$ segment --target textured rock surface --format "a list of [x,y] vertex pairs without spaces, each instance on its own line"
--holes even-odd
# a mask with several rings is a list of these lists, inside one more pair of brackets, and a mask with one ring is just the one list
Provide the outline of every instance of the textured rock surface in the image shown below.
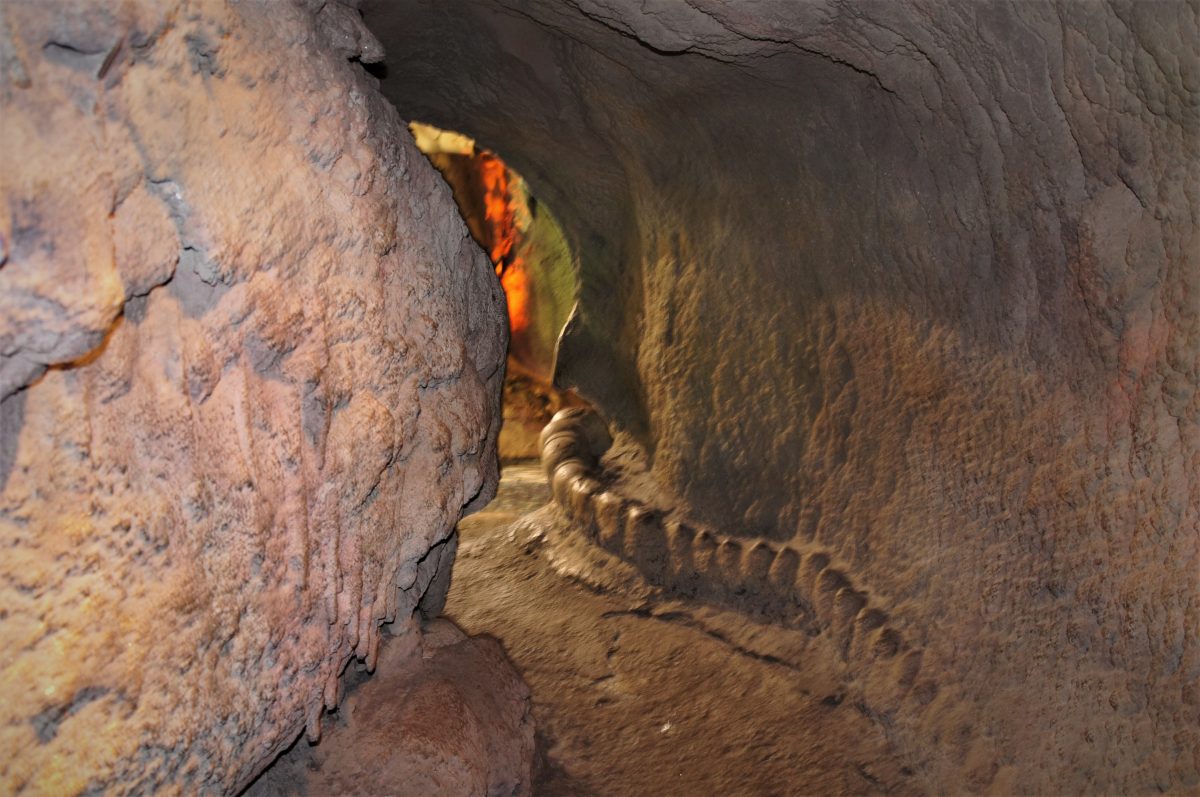
[[506,159],[555,210],[581,260],[581,309],[560,350],[559,372],[646,447],[650,472],[699,520],[727,534],[822,546],[901,621],[940,685],[927,710],[889,715],[890,732],[908,750],[924,751],[923,775],[931,788],[1082,792],[1193,791],[1200,786],[1200,531],[1200,265],[1197,261],[1199,34],[1194,3],[895,4],[753,0],[373,2],[365,19],[393,54],[383,89],[413,116],[472,135]]
[[582,538],[553,506],[546,506],[549,488],[538,465],[505,465],[495,502],[459,524],[460,545],[445,613],[470,632],[497,634],[530,683],[541,755],[533,792],[540,797],[628,797],[632,795],[754,797],[769,795],[917,795],[926,793],[880,725],[860,709],[851,692],[838,682],[836,658],[819,654],[823,638],[764,624],[756,617],[662,594],[645,584],[633,569]]
[[[867,587],[830,549],[817,543],[746,538],[694,524],[685,507],[670,506],[643,474],[627,472],[625,445],[615,445],[596,413],[575,407],[559,412],[541,433],[542,467],[554,500],[572,530],[637,569],[653,596],[663,595],[740,611],[751,622],[769,624],[784,632],[769,636],[792,640],[779,645],[800,668],[822,654],[858,711],[885,729],[899,711],[918,723],[937,708],[933,701],[943,687],[943,674],[925,665],[925,651],[901,628],[890,607],[880,605],[882,596]],[[923,767],[928,751],[909,751],[914,770]]]
[[373,664],[381,620],[411,615],[451,551],[444,541],[464,508],[485,503],[494,490],[498,400],[505,340],[502,297],[490,264],[468,236],[446,190],[360,63],[381,55],[353,7],[321,2],[104,2],[4,3],[0,21],[0,547],[0,793],[21,794],[230,792],[242,786],[306,727],[315,735],[324,706],[336,703],[339,671],[356,654]]
[[404,629],[401,639],[384,639],[375,675],[349,694],[339,709],[336,724],[316,748],[300,742],[246,791],[246,797],[409,794],[424,797],[463,797],[467,795],[514,797],[531,794],[534,730],[530,711],[529,690],[495,638],[468,638],[449,621],[437,620],[423,630],[420,647],[413,647],[402,638],[417,628]]

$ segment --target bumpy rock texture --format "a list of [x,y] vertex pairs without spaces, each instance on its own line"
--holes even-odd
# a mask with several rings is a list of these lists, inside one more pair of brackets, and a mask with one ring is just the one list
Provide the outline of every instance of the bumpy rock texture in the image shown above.
[[419,123],[412,125],[417,145],[445,178],[472,235],[496,265],[507,299],[510,329],[503,407],[504,420],[497,445],[503,462],[539,457],[538,435],[557,410],[572,401],[572,397],[552,388],[557,339],[570,315],[575,299],[577,269],[558,223],[547,209],[528,193],[527,184],[490,151],[477,151],[472,140]]
[[408,644],[406,638],[416,626],[400,626],[400,636],[383,640],[375,675],[355,685],[338,709],[337,722],[318,746],[298,743],[247,790],[246,797],[325,797],[329,795],[370,795],[403,794],[425,797],[528,797],[531,793],[534,732],[528,689],[497,640],[487,637],[468,638],[448,620],[437,620],[425,627],[419,647]]
[[1200,398],[1199,35],[1195,3],[898,3],[768,0],[553,0],[473,2],[370,0],[364,18],[394,56],[382,88],[414,117],[470,134],[514,165],[556,212],[581,260],[580,308],[560,346],[559,379],[590,397],[613,424],[641,440],[651,473],[691,516],[725,534],[822,547],[904,628],[938,687],[882,718],[933,788],[1116,793],[1200,788]]
[[423,598],[434,609],[445,589],[450,530],[464,509],[485,503],[494,491],[499,394],[505,343],[503,301],[495,275],[454,210],[451,198],[361,64],[382,55],[354,8],[334,2],[104,2],[4,3],[0,21],[0,547],[0,793],[25,794],[232,792],[246,783],[305,728],[317,735],[322,709],[336,702],[339,672],[354,654],[373,664],[382,620],[411,616]]

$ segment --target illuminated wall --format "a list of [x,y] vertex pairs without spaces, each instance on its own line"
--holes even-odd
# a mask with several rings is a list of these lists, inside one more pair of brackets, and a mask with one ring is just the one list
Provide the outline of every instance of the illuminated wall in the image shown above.
[[353,655],[375,663],[383,621],[396,621],[395,654],[420,644],[412,613],[440,601],[453,549],[446,541],[463,510],[486,504],[495,490],[499,401],[506,337],[501,286],[454,209],[451,196],[360,63],[382,55],[354,8],[338,4],[146,2],[4,3],[0,13],[0,548],[0,793],[25,795],[234,793],[302,732],[318,737],[325,709],[337,704],[340,671]]

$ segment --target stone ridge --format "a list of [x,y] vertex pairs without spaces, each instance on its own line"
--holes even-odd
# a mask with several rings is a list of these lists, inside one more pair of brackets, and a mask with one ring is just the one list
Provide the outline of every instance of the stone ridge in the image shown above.
[[554,500],[578,529],[605,550],[633,565],[650,583],[685,597],[723,605],[814,636],[827,633],[851,677],[861,677],[865,685],[863,696],[873,714],[887,722],[900,701],[910,697],[919,705],[927,705],[939,691],[935,681],[920,678],[925,651],[902,633],[888,608],[829,553],[816,545],[780,544],[762,539],[746,541],[682,521],[677,511],[658,511],[624,495],[600,470],[599,457],[611,442],[601,420],[590,409],[572,408],[559,411],[541,434],[542,464],[551,485]]

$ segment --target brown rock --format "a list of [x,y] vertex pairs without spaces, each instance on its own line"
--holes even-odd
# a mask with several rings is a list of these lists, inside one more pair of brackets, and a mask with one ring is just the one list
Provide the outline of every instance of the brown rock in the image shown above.
[[77,2],[5,4],[0,18],[0,512],[0,792],[25,795],[235,793],[306,728],[316,735],[324,706],[336,702],[338,675],[353,655],[373,660],[382,621],[410,617],[432,583],[444,593],[438,550],[464,509],[487,502],[495,488],[498,403],[505,335],[502,298],[490,264],[469,238],[444,185],[413,146],[403,123],[359,63],[379,55],[353,7],[295,2]]
[[[413,112],[486,142],[526,178],[578,247],[579,305],[558,346],[557,380],[592,401],[617,432],[639,438],[660,488],[697,525],[753,538],[814,540],[877,598],[958,691],[897,722],[907,750],[928,762],[927,789],[953,793],[980,788],[979,773],[996,773],[998,791],[1073,793],[1196,792],[1200,721],[1181,697],[1200,677],[1200,238],[1198,234],[1200,38],[1194,4],[1186,2],[900,3],[763,0],[529,0],[516,15],[511,2],[367,0],[364,17],[391,54],[383,91]],[[964,717],[988,719],[992,740],[976,747],[956,737]]]
[[488,637],[469,638],[447,621],[434,621],[419,649],[399,638],[383,642],[376,672],[347,696],[327,736],[315,747],[301,741],[247,791],[247,797],[353,794],[400,794],[427,797],[463,797],[467,795],[530,795],[534,742],[528,689],[496,640]]

